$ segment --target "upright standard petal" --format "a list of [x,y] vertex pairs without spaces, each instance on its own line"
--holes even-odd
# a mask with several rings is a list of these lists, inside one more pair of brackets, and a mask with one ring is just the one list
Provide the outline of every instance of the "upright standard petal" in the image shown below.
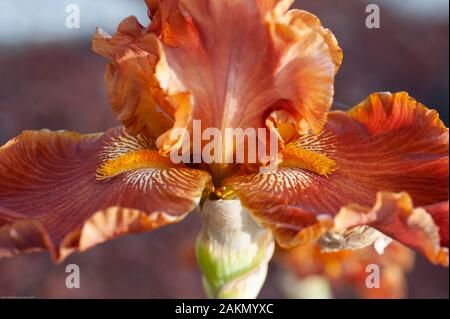
[[112,37],[104,31],[98,28],[95,33],[92,46],[94,51],[110,60],[105,75],[105,85],[106,93],[113,110],[117,115],[118,120],[126,127],[128,132],[132,134],[142,134],[155,139],[173,126],[172,110],[165,102],[154,75],[158,56],[158,44],[156,38],[151,35],[145,35],[145,28],[141,26],[135,17],[127,17],[119,26],[116,34]]
[[210,176],[202,171],[175,166],[169,160],[160,157],[150,141],[142,137],[132,137],[118,127],[104,134],[82,135],[70,132],[28,131],[0,148],[0,257],[26,252],[48,249],[55,260],[60,261],[75,250],[82,251],[111,238],[128,233],[141,232],[179,221],[197,205],[205,188],[210,184]]
[[[281,245],[291,247],[321,236],[334,225],[333,216],[337,215],[341,208],[352,203],[367,207],[374,207],[378,192],[406,192],[410,196],[415,207],[422,207],[420,215],[425,216],[419,224],[407,219],[398,219],[397,210],[379,212],[378,215],[388,214],[383,219],[383,228],[367,220],[358,224],[368,224],[427,255],[433,262],[446,264],[442,257],[447,251],[439,245],[448,245],[448,212],[442,202],[448,202],[448,130],[439,119],[437,112],[428,109],[405,94],[376,93],[349,112],[330,112],[329,119],[322,133],[304,136],[288,145],[281,155],[282,162],[277,172],[245,175],[232,178],[227,183],[238,195],[259,221],[273,229]],[[361,235],[352,234],[355,240],[371,239],[363,245],[369,244],[379,236],[367,227],[356,227]]]
[[[217,128],[222,131],[226,128],[264,128],[266,119],[271,112],[281,109],[286,110],[299,122],[317,132],[322,128],[332,101],[334,75],[341,62],[342,54],[333,35],[321,26],[319,20],[310,14],[294,11],[287,11],[292,1],[250,0],[215,1],[211,0],[190,1],[185,0],[147,0],[149,11],[152,16],[152,23],[145,31],[132,20],[132,32],[126,32],[129,42],[123,47],[122,37],[125,32],[121,29],[109,42],[113,46],[107,51],[126,51],[128,56],[141,55],[155,57],[157,61],[140,59],[140,70],[147,70],[146,77],[155,79],[159,88],[157,94],[163,93],[163,108],[174,122],[173,127],[190,127],[191,120],[200,119],[204,128]],[[122,78],[119,71],[107,77],[107,88],[119,84],[126,89],[118,91],[119,98],[111,94],[110,99],[126,120],[124,124],[133,131],[141,129],[139,123],[144,118],[138,109],[143,110],[150,107],[137,106],[136,100],[143,100],[149,89],[148,80],[137,83],[138,94],[131,97],[132,103],[120,97],[127,95],[126,83],[131,83],[131,78]],[[172,140],[169,134],[165,134],[157,142],[166,152],[179,146],[179,141]],[[127,59],[113,59],[114,69],[127,68]],[[149,41],[150,35],[157,36],[159,46],[141,44]],[[188,97],[181,103],[174,103],[171,97],[181,95]],[[105,56],[111,57],[103,53],[94,40],[94,49]]]

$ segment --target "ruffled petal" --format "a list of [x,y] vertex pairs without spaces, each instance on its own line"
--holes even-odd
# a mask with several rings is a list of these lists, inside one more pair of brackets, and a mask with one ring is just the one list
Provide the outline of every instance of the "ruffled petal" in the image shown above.
[[[150,96],[157,95],[157,102],[163,104],[162,108],[173,121],[173,127],[189,127],[192,120],[201,119],[203,128],[264,128],[267,115],[278,109],[286,109],[297,121],[301,121],[316,132],[322,128],[332,101],[334,76],[340,63],[342,54],[333,35],[321,26],[319,20],[309,13],[288,11],[292,0],[238,0],[228,1],[148,0],[147,4],[153,21],[145,30],[131,18],[126,20],[112,39],[105,40],[100,36],[94,37],[94,50],[113,60],[107,75],[107,88],[119,87],[119,90],[111,89],[110,99],[115,109],[120,111],[122,122],[133,132],[141,131],[148,116],[138,111],[155,110]],[[179,141],[173,139],[168,132],[157,141],[165,153],[180,146]],[[172,96],[184,96],[182,103],[176,103]],[[106,41],[110,48],[105,50],[98,44]],[[119,57],[110,56],[109,51],[120,52]],[[156,36],[158,44],[153,43]]]
[[124,125],[130,134],[144,134],[155,139],[173,126],[172,109],[165,101],[154,75],[159,53],[157,39],[151,35],[145,35],[145,29],[139,23],[135,17],[129,17],[120,24],[116,33],[113,37],[100,29],[96,30],[93,40],[93,50],[110,60],[105,75],[105,85],[106,93],[113,110],[117,115],[118,120]]
[[319,18],[316,16],[306,11],[294,9],[287,12],[284,19],[288,20],[290,25],[296,25],[300,30],[304,24],[311,28],[316,28],[318,32],[323,34],[329,48],[330,53],[332,57],[333,62],[335,65],[336,74],[342,64],[343,58],[343,53],[341,48],[339,47],[338,42],[334,35],[330,30],[323,27]]
[[[333,217],[345,206],[352,203],[367,207],[373,207],[378,192],[407,192],[416,207],[430,208],[431,222],[440,229],[442,245],[448,243],[448,227],[445,223],[448,219],[448,211],[442,210],[442,202],[448,201],[448,130],[439,119],[438,114],[412,99],[405,93],[378,93],[372,95],[365,101],[348,113],[340,112],[332,112],[328,115],[329,120],[321,133],[304,136],[295,142],[288,145],[281,155],[287,162],[281,162],[278,171],[261,174],[249,174],[228,179],[225,184],[236,192],[246,206],[262,224],[272,228],[282,246],[292,247],[323,235],[333,224]],[[394,236],[395,231],[387,234],[425,253],[424,249],[400,236]],[[402,229],[411,235],[416,240],[413,229]],[[434,261],[438,262],[430,253],[425,254]],[[429,238],[435,244],[436,238]]]
[[449,201],[443,201],[445,202],[437,203],[432,205],[426,206],[426,210],[432,217],[432,218],[439,227],[439,235],[441,240],[440,244],[444,247],[449,247]]
[[[427,257],[432,263],[448,266],[448,247],[442,247],[438,223],[443,221],[434,220],[431,214],[427,212],[427,207],[423,208],[414,208],[411,197],[406,193],[385,193],[378,193],[377,199],[373,207],[366,207],[354,204],[343,207],[334,219],[334,226],[331,232],[336,232],[340,233],[357,226],[364,225],[368,225],[379,230],[385,234],[418,251]],[[446,213],[448,216],[448,207]]]
[[159,157],[158,152],[152,149],[152,143],[141,136],[133,137],[124,132],[120,127],[103,134],[85,135],[69,132],[27,131],[0,148],[0,257],[48,249],[55,260],[60,261],[74,251],[83,251],[95,245],[123,234],[146,231],[168,224],[178,222],[198,204],[205,188],[209,186],[210,176],[206,172],[170,165],[166,159]]

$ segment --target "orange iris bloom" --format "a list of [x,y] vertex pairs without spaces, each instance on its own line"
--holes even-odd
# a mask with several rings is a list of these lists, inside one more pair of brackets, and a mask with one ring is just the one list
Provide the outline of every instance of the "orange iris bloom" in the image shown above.
[[[82,251],[120,235],[145,231],[180,221],[205,198],[238,198],[259,225],[272,231],[278,243],[284,247],[294,247],[317,239],[326,249],[356,248],[368,245],[386,235],[424,254],[434,263],[448,266],[448,131],[437,114],[403,93],[375,93],[348,112],[330,111],[334,92],[334,77],[341,64],[342,53],[333,34],[312,14],[299,10],[288,10],[293,0],[239,0],[225,1],[203,0],[146,0],[152,21],[148,27],[141,26],[135,17],[124,19],[113,37],[98,29],[93,40],[93,50],[109,60],[105,78],[107,96],[122,126],[100,134],[82,135],[73,132],[27,131],[0,148],[0,257],[47,249],[55,260],[60,261],[73,251]],[[263,173],[250,164],[174,164],[167,155],[182,143],[170,134],[176,127],[191,130],[193,120],[201,120],[203,128],[264,128],[277,133],[279,140],[279,169]]]

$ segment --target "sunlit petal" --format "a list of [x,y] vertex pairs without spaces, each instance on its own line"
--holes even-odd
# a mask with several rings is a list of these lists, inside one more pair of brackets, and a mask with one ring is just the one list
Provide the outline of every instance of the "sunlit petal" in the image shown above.
[[411,198],[407,193],[379,193],[376,201],[373,207],[365,207],[354,204],[342,208],[335,218],[332,232],[343,232],[356,226],[363,225],[368,225],[377,229],[389,236],[419,251],[435,264],[440,264],[448,266],[448,247],[441,247],[441,239],[439,233],[439,226],[425,208],[414,208]]
[[[448,244],[448,228],[445,224],[448,219],[448,213],[440,203],[448,201],[448,130],[439,119],[438,114],[412,99],[406,93],[388,94],[390,93],[375,94],[348,113],[340,112],[330,112],[329,119],[322,133],[303,136],[298,140],[288,145],[281,155],[286,157],[287,161],[276,171],[263,174],[257,173],[230,178],[225,184],[236,192],[258,221],[272,228],[278,236],[281,245],[291,247],[323,235],[327,230],[325,226],[332,224],[332,218],[345,206],[352,203],[373,208],[378,191],[407,192],[412,199],[415,207],[430,208],[431,222],[435,224],[435,229],[440,229],[442,245]],[[434,261],[439,262],[436,258],[408,240],[405,244],[412,246],[424,253]],[[305,230],[313,226],[320,230],[309,236],[305,236]],[[291,154],[285,152],[291,148],[298,149]],[[418,239],[411,233],[411,238]],[[436,237],[432,241],[436,245]]]
[[[124,125],[133,133],[145,131],[149,118],[155,114],[155,102],[160,105],[165,114],[172,119],[172,127],[190,127],[190,121],[200,119],[204,128],[214,127],[221,130],[238,127],[243,129],[265,127],[268,115],[273,111],[283,109],[304,126],[317,132],[322,128],[332,101],[334,76],[341,62],[342,53],[330,31],[322,27],[317,17],[302,11],[287,11],[292,1],[258,0],[238,0],[226,1],[148,0],[147,4],[153,21],[146,30],[132,18],[125,20],[114,37],[110,39],[97,35],[94,40],[94,50],[112,60],[106,78],[110,99]],[[179,147],[180,143],[167,132],[158,139],[158,146],[162,148],[164,153]],[[172,97],[180,95],[185,98],[181,101]]]
[[154,75],[158,56],[158,46],[156,38],[151,35],[144,36],[144,27],[140,25],[135,17],[129,17],[120,24],[116,34],[112,37],[102,30],[97,29],[93,39],[93,50],[110,60],[105,75],[105,83],[106,93],[113,110],[117,115],[118,120],[126,127],[129,133],[134,134],[142,133],[155,139],[173,126],[172,109],[165,102]]
[[205,188],[210,184],[210,176],[205,172],[171,165],[155,151],[151,149],[152,142],[142,137],[132,137],[119,128],[103,134],[83,135],[69,132],[27,131],[0,149],[0,256],[9,256],[17,253],[48,249],[55,260],[61,260],[75,250],[82,251],[106,240],[128,233],[141,232],[179,221],[197,205]]

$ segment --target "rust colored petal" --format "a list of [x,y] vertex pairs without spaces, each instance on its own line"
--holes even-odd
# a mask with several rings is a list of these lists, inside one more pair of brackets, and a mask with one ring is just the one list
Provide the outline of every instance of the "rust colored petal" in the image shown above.
[[[120,235],[150,230],[168,224],[178,222],[198,204],[204,189],[210,183],[210,176],[202,171],[169,165],[166,159],[160,158],[157,151],[151,150],[151,144],[146,138],[130,136],[118,127],[103,134],[85,135],[69,132],[27,131],[0,148],[0,257],[48,249],[55,260],[60,261],[74,251],[83,251],[95,245]],[[103,174],[101,179],[97,174]]]
[[155,139],[173,126],[172,108],[165,102],[154,75],[159,53],[157,39],[151,35],[145,35],[145,30],[139,23],[135,17],[129,17],[120,23],[116,34],[112,37],[102,30],[97,29],[93,39],[93,50],[110,60],[105,75],[105,85],[106,93],[113,110],[117,115],[118,120],[124,125],[130,134],[144,134]]
[[[406,193],[389,193],[385,192],[378,194],[377,199],[373,207],[366,207],[354,204],[343,207],[335,217],[332,232],[341,232],[359,225],[368,225],[377,229],[385,234],[418,251],[427,257],[432,263],[448,266],[448,247],[442,247],[439,231],[440,226],[445,228],[445,224],[437,224],[438,220],[433,220],[432,215],[427,212],[427,207],[415,209],[411,197]],[[448,205],[446,212],[448,217]]]
[[[273,229],[281,246],[292,247],[322,235],[327,231],[327,227],[333,224],[332,219],[344,206],[353,203],[367,207],[371,207],[375,204],[377,193],[381,191],[392,192],[407,192],[414,203],[415,207],[431,207],[430,214],[441,231],[442,244],[448,244],[448,228],[445,224],[448,219],[448,213],[440,203],[448,201],[448,130],[439,119],[437,112],[428,109],[411,98],[405,93],[375,93],[350,112],[330,112],[324,130],[318,134],[305,135],[295,142],[288,145],[281,155],[287,162],[281,162],[278,171],[262,174],[256,173],[234,177],[224,182],[237,193],[259,222]],[[412,242],[404,242],[410,246]]]
[[316,16],[306,11],[294,9],[287,12],[284,18],[289,21],[289,24],[297,26],[299,29],[303,28],[305,24],[311,28],[316,28],[318,32],[323,34],[329,48],[330,53],[332,57],[333,62],[335,65],[335,72],[337,73],[342,63],[343,59],[343,53],[341,48],[339,47],[338,42],[334,35],[330,30],[323,27],[319,18]]
[[[172,127],[190,127],[190,121],[197,119],[202,120],[202,128],[264,128],[267,115],[279,108],[287,110],[297,121],[303,121],[316,132],[322,128],[332,101],[334,76],[340,62],[341,52],[333,35],[321,26],[319,21],[310,14],[287,11],[292,0],[234,0],[230,1],[146,0],[153,22],[145,29],[133,18],[129,18],[122,23],[117,33],[111,39],[98,34],[94,39],[94,50],[112,60],[106,79],[110,100],[125,126],[134,133],[143,131],[149,117],[155,114],[155,100],[173,122]],[[157,141],[164,153],[179,147],[179,141],[173,140],[168,132]],[[185,98],[180,102],[172,97],[181,95]]]
[[437,203],[432,205],[426,206],[426,210],[432,217],[435,222],[439,227],[439,233],[441,241],[441,245],[445,247],[449,247],[449,201],[443,201],[445,202]]

